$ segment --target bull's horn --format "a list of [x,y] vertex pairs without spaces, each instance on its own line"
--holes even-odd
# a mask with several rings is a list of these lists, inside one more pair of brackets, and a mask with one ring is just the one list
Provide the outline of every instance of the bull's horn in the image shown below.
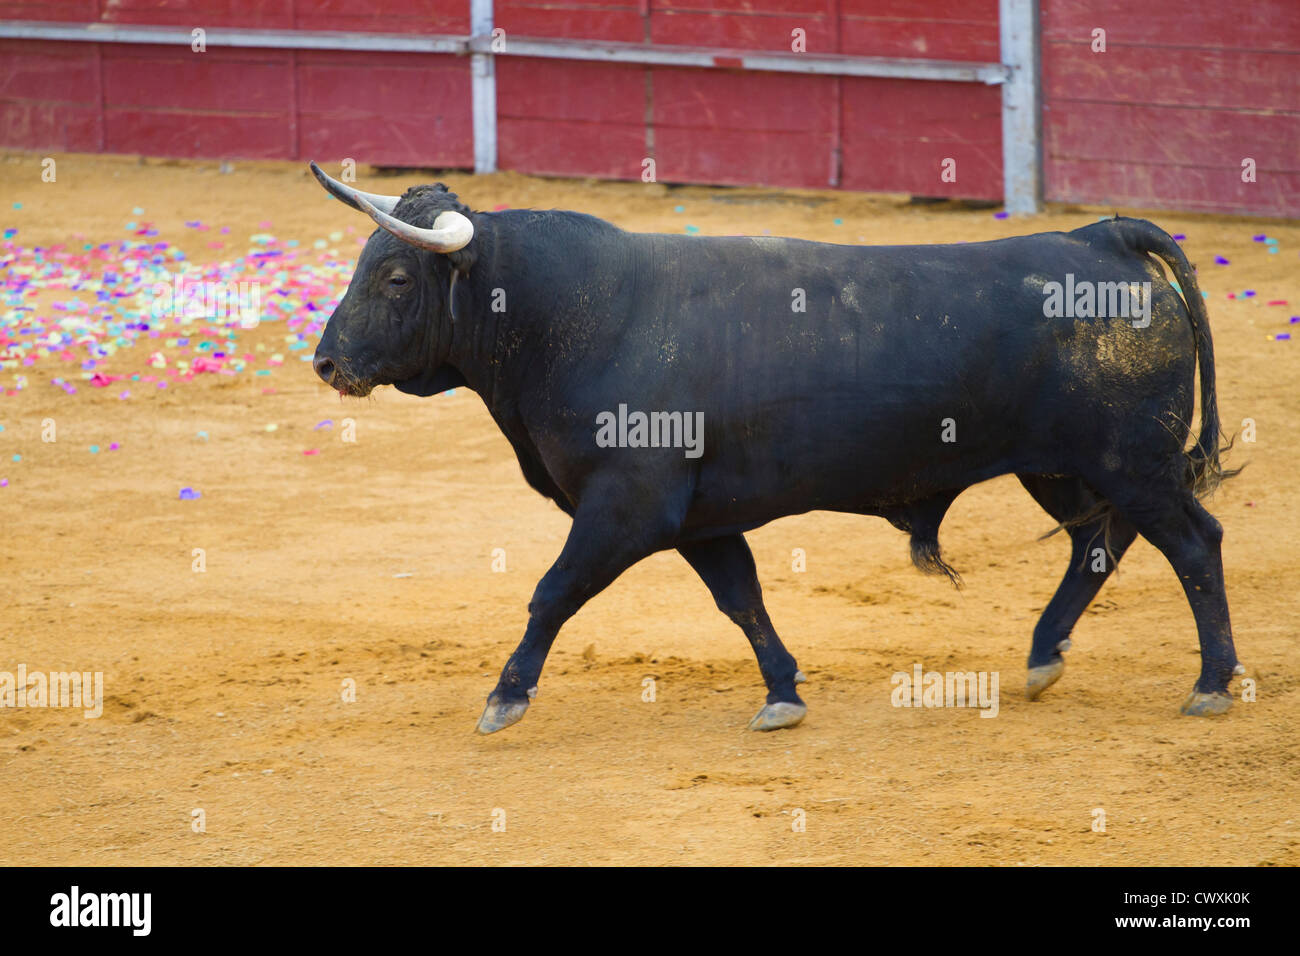
[[359,204],[358,199],[363,199],[384,213],[391,213],[399,202],[400,197],[363,192],[334,179],[323,172],[315,162],[310,162],[310,169],[324,188],[333,196],[355,209],[365,211]]
[[398,238],[414,246],[441,253],[450,253],[461,249],[468,245],[474,234],[474,225],[465,215],[453,210],[445,210],[438,215],[432,228],[422,228],[401,221],[380,210],[364,199],[358,197],[360,208],[370,216],[380,226]]

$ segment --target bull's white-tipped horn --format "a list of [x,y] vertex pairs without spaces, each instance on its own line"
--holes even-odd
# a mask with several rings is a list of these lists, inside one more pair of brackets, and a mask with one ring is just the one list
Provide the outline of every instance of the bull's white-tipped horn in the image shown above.
[[313,161],[310,165],[310,169],[321,184],[331,195],[355,209],[365,211],[359,203],[361,199],[385,213],[392,213],[401,197],[363,192],[330,177]]
[[474,224],[464,215],[454,210],[446,210],[438,215],[432,228],[422,228],[401,221],[376,208],[364,199],[359,199],[360,206],[377,224],[398,238],[412,245],[440,253],[454,252],[468,245],[474,234]]

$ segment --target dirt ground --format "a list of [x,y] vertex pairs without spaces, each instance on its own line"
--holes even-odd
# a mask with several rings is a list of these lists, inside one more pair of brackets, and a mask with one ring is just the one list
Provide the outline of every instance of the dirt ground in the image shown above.
[[[1250,465],[1210,503],[1226,529],[1224,555],[1237,647],[1259,694],[1221,718],[1193,719],[1177,713],[1200,668],[1193,621],[1174,574],[1156,550],[1139,541],[1077,627],[1065,677],[1038,702],[1025,701],[1022,681],[1032,628],[1068,561],[1065,537],[1037,540],[1053,523],[1009,476],[971,489],[952,508],[940,538],[966,589],[914,572],[903,535],[881,520],[820,513],[778,521],[750,535],[772,620],[807,674],[805,723],[770,735],[744,729],[765,695],[749,646],[677,554],[658,554],[627,573],[564,628],[523,723],[488,738],[472,732],[485,697],[522,632],[532,587],[560,550],[568,519],[526,486],[510,448],[472,392],[419,400],[382,387],[368,400],[343,402],[294,357],[267,377],[210,375],[120,401],[113,387],[66,394],[48,381],[76,366],[36,366],[26,389],[0,397],[0,528],[0,670],[102,670],[107,703],[99,720],[56,708],[0,709],[0,864],[496,864],[1295,865],[1300,862],[1296,579],[1300,548],[1293,489],[1300,480],[1299,341],[1272,341],[1300,308],[1300,224],[1103,208],[1056,208],[1032,220],[996,219],[992,210],[910,205],[901,197],[667,187],[449,173],[442,178],[475,208],[531,206],[582,209],[634,230],[771,234],[865,243],[977,240],[1082,225],[1115,211],[1148,216],[1185,240],[1209,299],[1225,428],[1255,419],[1258,441],[1238,444],[1228,463]],[[41,183],[39,156],[0,155],[0,216],[24,246],[117,240],[139,206],[161,235],[203,262],[218,255],[186,220],[229,226],[232,247],[259,230],[308,243],[339,230],[369,231],[362,216],[327,200],[300,165],[137,162],[134,158],[59,156],[58,184]],[[1000,714],[991,720],[970,709],[892,707],[892,673],[927,669],[999,672]],[[380,176],[363,168],[360,188],[392,193],[432,175]],[[100,366],[116,373],[148,371],[148,348],[133,347]],[[239,333],[242,347],[283,343],[283,322]],[[354,417],[356,442],[315,425]],[[40,442],[43,418],[58,419],[58,442]],[[656,677],[656,701],[642,701],[644,678]],[[193,572],[193,548],[205,549],[206,573]],[[179,487],[201,488],[201,500],[178,501]],[[119,450],[88,455],[87,445],[113,441]],[[806,551],[806,572],[792,570],[793,549]],[[493,549],[504,549],[506,571],[493,572]],[[1277,255],[1252,236],[1277,237]]]

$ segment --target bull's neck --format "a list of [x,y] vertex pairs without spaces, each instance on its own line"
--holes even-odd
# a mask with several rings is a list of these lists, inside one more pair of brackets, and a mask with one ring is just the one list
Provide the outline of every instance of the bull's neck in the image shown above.
[[569,214],[524,210],[496,214],[488,213],[475,215],[476,259],[468,275],[457,280],[469,283],[468,313],[455,318],[449,361],[482,398],[499,423],[515,416],[518,397],[532,370],[540,374],[541,358],[547,354],[547,340],[564,334],[563,325],[568,319],[561,304],[567,298],[565,284],[573,279],[573,268],[557,268],[562,258],[576,267],[596,254],[590,245],[597,240],[566,218]]

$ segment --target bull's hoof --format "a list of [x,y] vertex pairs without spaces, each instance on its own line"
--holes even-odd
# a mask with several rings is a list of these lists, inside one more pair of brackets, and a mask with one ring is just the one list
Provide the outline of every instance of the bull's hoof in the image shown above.
[[525,714],[529,705],[529,701],[504,701],[494,693],[489,698],[476,727],[477,732],[485,735],[497,732],[520,721]]
[[1191,716],[1213,716],[1225,713],[1231,708],[1233,701],[1230,695],[1218,692],[1210,693],[1199,692],[1194,690],[1188,696],[1181,707],[1181,714]]
[[1029,668],[1027,675],[1026,692],[1027,698],[1032,701],[1037,699],[1044,691],[1058,680],[1063,673],[1065,665],[1064,659],[1058,659],[1045,665]]
[[795,726],[803,720],[807,711],[807,707],[801,703],[783,702],[778,702],[765,705],[754,717],[748,725],[748,729],[754,731],[771,731]]

